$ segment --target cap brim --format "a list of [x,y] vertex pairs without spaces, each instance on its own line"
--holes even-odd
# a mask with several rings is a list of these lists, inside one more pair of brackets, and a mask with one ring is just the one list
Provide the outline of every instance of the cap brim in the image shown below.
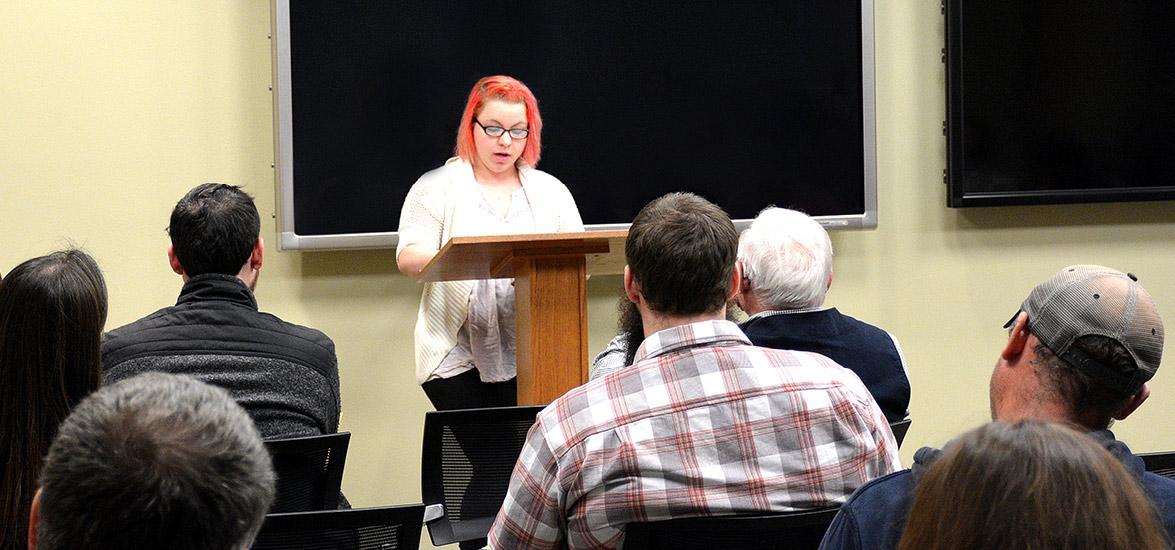
[[1003,328],[1007,329],[1012,327],[1020,313],[1023,312],[1023,309],[1018,309],[1012,316],[1003,326]]

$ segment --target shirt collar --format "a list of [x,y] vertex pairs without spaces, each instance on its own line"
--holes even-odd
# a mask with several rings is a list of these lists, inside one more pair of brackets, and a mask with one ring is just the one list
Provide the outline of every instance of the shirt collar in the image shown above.
[[721,345],[751,345],[750,341],[734,322],[723,320],[709,320],[680,325],[659,331],[644,339],[634,357],[634,364],[645,359],[661,356],[691,347]]
[[184,284],[176,304],[179,305],[194,302],[216,301],[233,303],[248,307],[254,310],[258,309],[254,294],[245,284],[242,280],[235,276],[219,274],[204,274],[192,277]]
[[834,308],[827,306],[821,306],[817,307],[788,310],[765,310],[758,313],[747,318],[747,321],[767,317],[779,315],[795,314],[817,312],[830,310]]

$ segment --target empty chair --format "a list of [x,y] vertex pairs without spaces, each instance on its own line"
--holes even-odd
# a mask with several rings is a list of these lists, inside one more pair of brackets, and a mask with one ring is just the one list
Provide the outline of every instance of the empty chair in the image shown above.
[[296,512],[338,509],[341,501],[340,490],[350,436],[349,431],[332,434],[277,440],[269,440],[265,442],[273,460],[274,470],[277,476],[277,495],[270,513]]
[[1156,452],[1152,453],[1142,453],[1138,455],[1144,462],[1146,471],[1165,477],[1175,479],[1175,452]]
[[912,422],[912,419],[908,418],[903,420],[891,423],[890,424],[891,430],[899,447],[900,448]]
[[419,547],[421,526],[423,521],[424,506],[420,504],[398,506],[340,510],[269,514],[251,548],[255,550],[414,550]]
[[429,506],[426,522],[433,545],[442,545],[485,538],[505,497],[513,469],[525,441],[526,435],[542,406],[522,406],[428,412],[425,417],[422,459],[422,495],[425,504]]
[[719,548],[737,548],[741,550],[768,549],[791,549],[798,550],[818,548],[825,532],[838,511],[838,506],[781,514],[720,516],[679,518],[653,522],[627,524],[623,549],[628,550],[691,550],[713,550]]

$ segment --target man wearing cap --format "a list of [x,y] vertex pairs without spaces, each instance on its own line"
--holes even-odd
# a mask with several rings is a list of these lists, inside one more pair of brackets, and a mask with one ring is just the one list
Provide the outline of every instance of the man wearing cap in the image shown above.
[[[1006,326],[1010,334],[993,371],[990,384],[990,405],[994,421],[1012,422],[1026,418],[1063,423],[1085,430],[1133,473],[1157,508],[1170,537],[1175,538],[1175,481],[1144,471],[1143,462],[1108,429],[1114,419],[1123,420],[1145,401],[1151,392],[1147,382],[1154,375],[1162,356],[1163,324],[1152,299],[1134,276],[1097,265],[1069,266],[1035,288]],[[924,448],[916,452],[914,468],[878,478],[863,486],[845,503],[825,537],[821,549],[877,549],[896,548],[901,537],[915,486],[922,472],[940,455],[940,449]]]

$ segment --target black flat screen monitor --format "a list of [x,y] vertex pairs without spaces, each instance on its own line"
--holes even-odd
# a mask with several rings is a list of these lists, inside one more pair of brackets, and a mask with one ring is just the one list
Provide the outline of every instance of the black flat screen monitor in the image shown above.
[[442,164],[453,152],[456,128],[471,85],[482,76],[505,73],[526,82],[538,96],[544,123],[540,168],[561,179],[570,189],[589,228],[622,229],[646,202],[669,191],[695,191],[724,207],[736,221],[752,218],[769,204],[802,209],[834,228],[876,226],[872,0],[836,3],[825,0],[695,0],[687,2],[598,2],[578,0],[536,0],[503,2],[441,1],[275,0],[274,7],[275,93],[280,242],[283,249],[349,248],[394,246],[403,196],[421,174]]
[[1175,1],[1159,0],[1034,2],[1018,0],[947,0],[948,123],[948,205],[954,207],[1029,204],[1175,199]]

